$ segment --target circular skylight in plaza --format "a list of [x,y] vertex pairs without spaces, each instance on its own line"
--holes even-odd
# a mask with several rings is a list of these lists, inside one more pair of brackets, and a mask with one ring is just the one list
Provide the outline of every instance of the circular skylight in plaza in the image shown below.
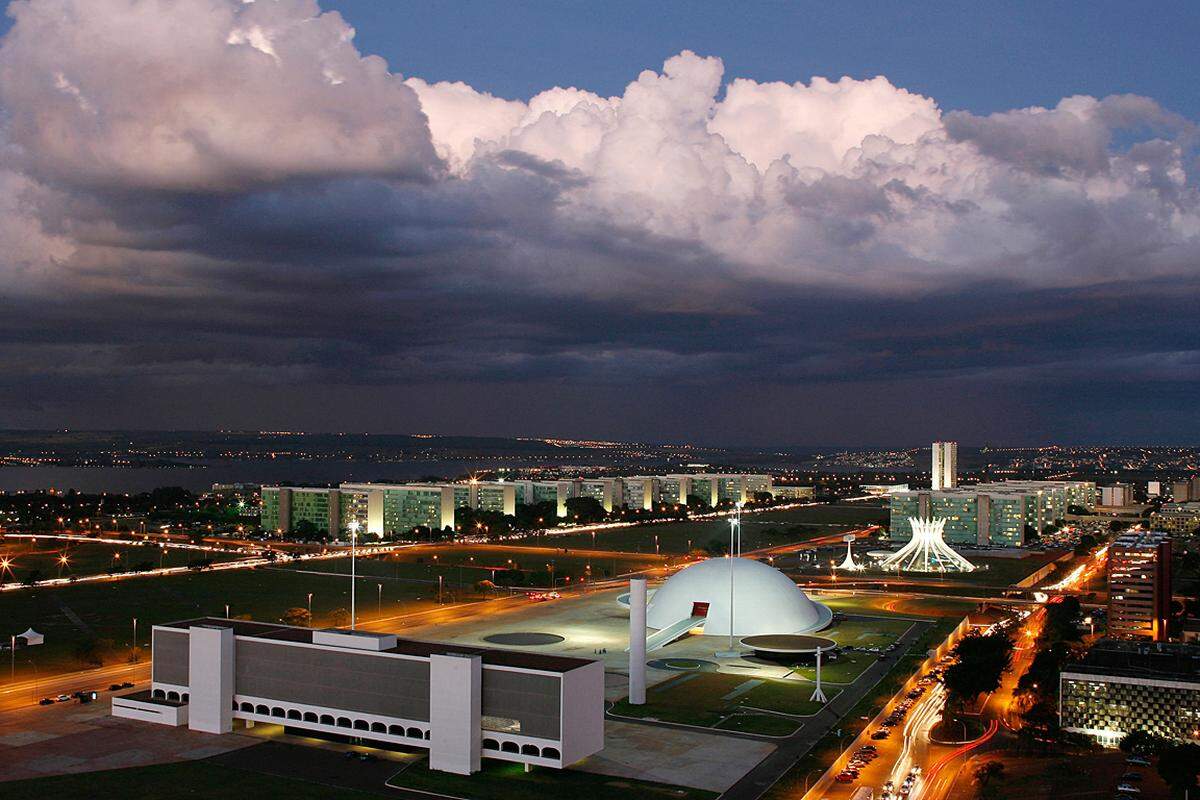
[[[832,619],[832,610],[810,599],[794,582],[777,569],[761,562],[746,558],[733,558],[732,562],[733,594],[733,635],[738,636],[805,633],[825,628]],[[650,597],[647,610],[647,626],[661,630],[693,620],[693,627],[703,626],[705,635],[728,635],[730,624],[730,558],[716,558],[693,564],[674,575]]]

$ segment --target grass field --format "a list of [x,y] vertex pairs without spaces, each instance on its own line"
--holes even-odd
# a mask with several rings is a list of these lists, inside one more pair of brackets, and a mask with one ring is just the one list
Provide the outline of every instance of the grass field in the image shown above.
[[[10,567],[0,579],[12,582],[22,582],[36,572],[41,579],[102,574],[131,570],[135,565],[144,564],[152,568],[185,566],[196,560],[207,559],[226,561],[246,557],[235,553],[216,553],[175,548],[162,549],[152,544],[113,545],[65,540],[47,540],[9,539],[0,544],[0,557],[11,560]],[[68,560],[65,565],[59,561],[64,554]]]
[[[725,519],[647,524],[630,528],[600,531],[593,536],[589,533],[531,537],[512,544],[612,550],[634,553],[654,553],[657,539],[658,553],[682,555],[696,548],[702,548],[713,541],[728,542],[729,522]],[[837,531],[887,521],[887,508],[857,505],[820,505],[794,509],[748,514],[743,517],[742,534],[743,550],[748,551],[765,547],[802,541]]]
[[717,797],[717,793],[701,790],[591,773],[572,769],[557,770],[537,769],[527,773],[520,764],[484,760],[482,771],[469,776],[428,770],[425,760],[416,762],[391,778],[387,784],[395,787],[476,800],[540,800],[560,800],[565,797],[584,798],[588,800],[628,800],[632,798],[672,798],[676,800],[706,800]]
[[[439,574],[446,585],[470,587],[483,580],[504,580],[505,573],[521,572],[517,586],[548,587],[552,564],[556,586],[578,581],[588,575],[597,580],[668,564],[669,559],[652,555],[627,554],[614,552],[596,556],[567,552],[562,548],[540,548],[503,545],[455,545],[417,550],[404,550],[384,556],[357,559],[356,569],[358,574],[387,580],[437,582]],[[349,558],[280,564],[284,568],[300,571],[350,574]]]
[[[858,648],[886,646],[900,638],[913,624],[910,620],[881,617],[843,619],[819,635],[830,637],[841,646],[852,646]],[[876,654],[854,651],[840,653],[836,660],[825,660],[822,665],[822,680],[835,684],[850,684],[879,658]],[[815,665],[796,665],[796,673],[811,680],[815,680]]]
[[[247,615],[256,620],[277,621],[288,608],[305,607],[310,592],[315,625],[332,624],[334,610],[349,608],[350,584],[348,578],[275,568],[260,568],[129,579],[51,588],[28,589],[0,594],[0,617],[17,632],[31,627],[46,635],[46,644],[18,652],[17,670],[46,672],[79,669],[92,665],[76,656],[77,649],[89,642],[101,641],[98,655],[106,664],[128,659],[132,642],[132,619],[138,618],[138,642],[145,654],[153,624],[206,615],[224,616],[226,603],[232,616]],[[360,578],[357,587],[360,619],[368,620],[380,614],[385,616],[432,608],[437,600],[438,584]],[[448,583],[443,598],[446,602],[483,598],[468,587],[460,594]]]
[[[820,710],[823,704],[811,702],[812,684],[800,681],[752,678],[748,676],[714,672],[687,672],[669,679],[647,690],[647,703],[635,707],[624,701],[615,703],[613,713],[624,716],[655,719],[683,724],[786,736],[800,726],[781,717],[752,713],[757,710],[802,716],[808,716]],[[830,700],[836,695],[835,691],[826,693]]]
[[3,797],[7,800],[76,800],[80,798],[123,797],[153,797],[157,800],[227,800],[232,797],[252,796],[263,797],[286,797],[290,800],[362,800],[379,795],[359,791],[226,767],[218,767],[202,761],[187,762],[8,782],[3,783]]

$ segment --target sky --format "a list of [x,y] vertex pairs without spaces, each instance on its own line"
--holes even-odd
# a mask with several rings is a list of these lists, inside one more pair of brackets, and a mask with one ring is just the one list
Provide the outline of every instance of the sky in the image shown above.
[[1196,182],[1200,16],[1187,3],[1155,3],[1152,15],[1130,4],[979,4],[779,3],[590,3],[386,3],[344,0],[19,0],[0,30],[0,427],[330,430],[630,439],[735,445],[908,446],[941,437],[974,444],[1099,443],[1193,444],[1199,440],[1200,203]]

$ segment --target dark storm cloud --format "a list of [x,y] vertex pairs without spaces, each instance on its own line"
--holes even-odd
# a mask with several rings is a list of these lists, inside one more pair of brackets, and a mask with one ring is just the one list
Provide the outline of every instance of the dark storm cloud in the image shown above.
[[[0,51],[4,147],[0,149],[0,281],[0,404],[15,424],[332,425],[335,418],[400,429],[409,424],[475,431],[486,422],[499,433],[689,434],[681,418],[695,421],[697,438],[832,441],[920,435],[939,418],[996,435],[1006,424],[1029,427],[1036,399],[1121,414],[1137,395],[1115,387],[1160,387],[1167,398],[1199,383],[1198,330],[1200,203],[1189,174],[1193,126],[1141,97],[1069,98],[1057,106],[981,117],[939,111],[934,103],[883,80],[769,84],[738,80],[721,101],[722,64],[686,53],[637,78],[620,99],[560,87],[525,102],[498,100],[462,85],[407,81],[355,50],[344,22],[303,1],[256,4],[193,0],[179,5],[190,26],[166,25],[129,0],[36,0],[22,5]],[[859,419],[853,431],[829,432],[854,420],[848,405],[901,422]],[[955,406],[922,403],[922,384]]]

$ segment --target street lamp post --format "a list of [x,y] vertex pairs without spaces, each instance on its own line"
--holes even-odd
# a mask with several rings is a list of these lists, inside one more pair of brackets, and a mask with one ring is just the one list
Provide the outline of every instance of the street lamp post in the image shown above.
[[137,647],[137,619],[135,616],[132,620],[133,648],[134,661],[136,662],[138,654]]
[[380,618],[382,615],[382,583],[378,583],[377,586],[378,591],[377,604],[377,614]]
[[309,623],[311,627],[312,621],[312,601],[313,593],[309,592],[307,595],[307,607],[309,618]]
[[352,520],[349,525],[349,530],[351,538],[351,617],[350,624],[351,630],[356,630],[356,539],[360,524],[358,520]]

